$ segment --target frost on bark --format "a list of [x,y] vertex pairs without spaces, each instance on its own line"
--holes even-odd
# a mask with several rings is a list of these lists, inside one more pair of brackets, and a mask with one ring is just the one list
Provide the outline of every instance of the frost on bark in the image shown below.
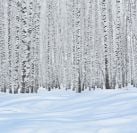
[[12,7],[12,3],[13,5],[12,0],[8,0],[8,84],[7,82],[8,86],[9,92],[12,93],[12,39],[13,35],[12,30],[13,30],[12,23],[13,25],[12,16],[13,18],[12,14],[13,16],[12,11],[13,13]]
[[6,92],[7,85],[6,80],[7,76],[6,78],[7,74],[6,76],[6,68],[5,70],[6,66],[6,62],[7,64],[6,59],[6,47],[5,34],[6,30],[5,29],[5,18],[6,20],[5,15],[5,11],[4,13],[5,6],[5,2],[2,0],[0,2],[0,91],[5,92]]
[[102,19],[103,33],[103,39],[104,49],[104,53],[105,67],[105,85],[106,89],[110,89],[110,86],[109,75],[110,77],[109,72],[109,61],[108,57],[109,59],[108,54],[109,54],[108,51],[109,44],[108,41],[109,37],[108,39],[108,20],[107,5],[107,0],[103,0],[102,3]]
[[14,9],[14,14],[15,16],[14,21],[15,25],[14,23],[15,27],[14,25],[14,31],[15,37],[14,35],[14,40],[13,51],[14,49],[13,58],[14,58],[13,63],[13,85],[14,93],[18,93],[18,92],[20,85],[20,79],[19,81],[20,77],[19,79],[20,72],[19,74],[20,56],[19,58],[20,54],[19,56],[20,52],[20,13],[21,7],[20,9],[21,4],[20,6],[20,1],[14,1],[15,6]]

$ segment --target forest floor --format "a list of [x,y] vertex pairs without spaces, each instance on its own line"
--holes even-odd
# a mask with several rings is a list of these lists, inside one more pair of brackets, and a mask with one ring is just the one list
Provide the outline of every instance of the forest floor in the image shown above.
[[37,94],[16,94],[18,95],[0,93],[0,133],[137,133],[137,89],[129,87],[128,88],[116,90],[104,90],[86,91],[80,94],[70,91],[55,90],[51,92],[43,91],[42,90]]

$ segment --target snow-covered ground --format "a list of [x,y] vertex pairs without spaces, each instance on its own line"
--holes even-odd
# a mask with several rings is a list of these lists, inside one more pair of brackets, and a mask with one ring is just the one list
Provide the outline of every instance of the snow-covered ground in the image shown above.
[[80,94],[70,91],[55,91],[49,92],[45,91],[41,91],[37,94],[22,94],[16,95],[10,94],[6,94],[0,93],[0,133],[137,133],[137,89],[133,88],[127,88],[129,89],[113,90],[99,90],[88,92],[84,92]]

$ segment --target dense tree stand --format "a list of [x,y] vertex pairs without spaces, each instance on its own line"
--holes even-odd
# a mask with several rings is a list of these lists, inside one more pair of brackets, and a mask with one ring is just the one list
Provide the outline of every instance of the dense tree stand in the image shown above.
[[7,92],[16,94],[19,93],[37,93],[39,88],[44,88],[51,92],[54,89],[71,89],[79,93],[87,89],[89,90],[93,90],[97,88],[106,89],[122,88],[130,84],[137,88],[137,0],[0,0],[0,92]]

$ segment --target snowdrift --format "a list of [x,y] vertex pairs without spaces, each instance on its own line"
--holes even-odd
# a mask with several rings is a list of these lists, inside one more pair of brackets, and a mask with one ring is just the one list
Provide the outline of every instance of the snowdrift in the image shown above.
[[114,90],[104,90],[86,91],[80,94],[78,93],[74,93],[71,91],[55,90],[51,92],[41,91],[37,94],[20,94],[16,95],[8,94],[0,94],[0,132],[3,133],[136,133],[137,131],[137,89],[133,88],[126,88],[128,89]]

